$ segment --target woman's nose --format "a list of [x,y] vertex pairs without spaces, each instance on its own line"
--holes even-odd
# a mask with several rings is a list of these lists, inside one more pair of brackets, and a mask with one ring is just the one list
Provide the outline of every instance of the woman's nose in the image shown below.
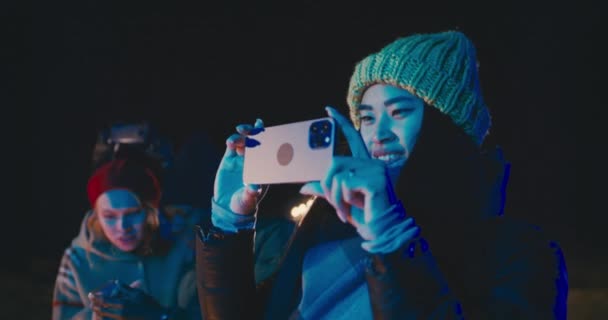
[[390,121],[384,116],[379,117],[372,139],[374,143],[379,144],[385,143],[393,140],[396,136],[392,131],[390,125]]

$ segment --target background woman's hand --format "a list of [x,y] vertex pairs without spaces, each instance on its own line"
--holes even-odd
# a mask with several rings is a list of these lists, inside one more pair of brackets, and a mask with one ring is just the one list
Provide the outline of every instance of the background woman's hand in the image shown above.
[[137,287],[136,282],[130,285],[127,285],[116,281],[113,290],[104,290],[89,294],[89,298],[92,304],[92,308],[96,319],[119,319],[124,320],[133,319],[161,319],[166,310],[151,296],[145,293],[144,291]]

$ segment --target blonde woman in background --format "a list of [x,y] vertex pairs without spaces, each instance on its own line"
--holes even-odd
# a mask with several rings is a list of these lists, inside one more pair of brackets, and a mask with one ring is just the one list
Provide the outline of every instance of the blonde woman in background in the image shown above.
[[94,315],[100,318],[123,319],[201,319],[195,284],[193,238],[192,226],[200,222],[200,212],[181,208],[160,208],[161,186],[155,172],[145,162],[138,159],[121,158],[112,160],[96,169],[87,184],[87,191],[92,210],[87,212],[79,233],[65,251],[61,261],[54,288],[52,319],[92,319]]

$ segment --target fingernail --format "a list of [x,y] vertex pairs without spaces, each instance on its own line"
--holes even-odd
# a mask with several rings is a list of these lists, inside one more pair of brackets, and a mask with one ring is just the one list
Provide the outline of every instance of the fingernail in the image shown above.
[[255,135],[259,133],[264,131],[265,129],[262,127],[256,127],[258,128],[254,128],[249,131],[249,135]]
[[254,139],[246,138],[246,144],[245,142],[246,147],[254,147],[260,145],[260,142]]

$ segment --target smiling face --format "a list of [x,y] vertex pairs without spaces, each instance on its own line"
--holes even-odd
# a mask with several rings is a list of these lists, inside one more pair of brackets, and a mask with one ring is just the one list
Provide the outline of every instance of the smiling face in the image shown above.
[[115,246],[122,251],[128,252],[135,251],[143,241],[146,218],[147,214],[145,209],[135,195],[128,190],[120,189],[113,189],[103,193],[97,198],[95,209],[100,225],[107,239]]
[[415,96],[406,90],[394,86],[382,84],[375,84],[365,91],[358,109],[360,124],[360,133],[372,158],[382,160],[386,165],[394,181],[410,156],[416,143],[422,125],[424,106],[423,100]]

